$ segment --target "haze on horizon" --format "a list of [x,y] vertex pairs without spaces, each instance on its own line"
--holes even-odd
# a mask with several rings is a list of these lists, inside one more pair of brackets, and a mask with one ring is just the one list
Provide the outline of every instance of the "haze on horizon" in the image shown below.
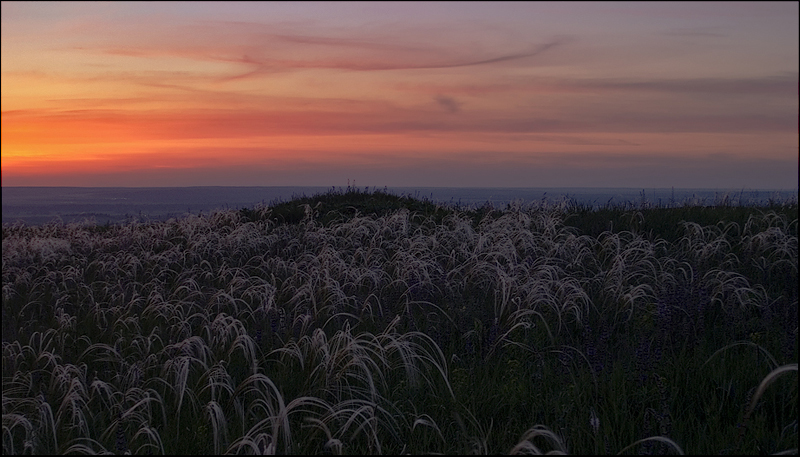
[[793,189],[798,188],[798,121],[799,11],[797,2],[414,3],[190,2],[2,2],[2,186],[343,186],[349,179],[361,186],[718,188]]

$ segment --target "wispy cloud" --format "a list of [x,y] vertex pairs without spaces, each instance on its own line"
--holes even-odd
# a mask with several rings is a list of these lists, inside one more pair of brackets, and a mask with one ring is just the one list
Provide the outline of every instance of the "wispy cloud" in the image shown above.
[[454,98],[442,95],[437,95],[434,99],[437,103],[447,111],[451,113],[459,112],[462,104],[455,100]]
[[701,28],[679,27],[681,28],[674,28],[663,33],[663,35],[669,36],[690,37],[722,38],[726,37],[727,35],[722,33],[710,31],[709,29]]
[[409,30],[389,27],[379,31],[351,31],[331,30],[330,35],[301,33],[281,24],[206,21],[189,25],[151,24],[149,34],[138,37],[133,29],[128,33],[110,34],[113,24],[98,25],[96,33],[105,36],[124,36],[124,39],[113,40],[103,39],[101,45],[93,44],[73,45],[70,50],[136,58],[151,58],[168,57],[246,65],[251,67],[246,71],[220,77],[219,81],[234,81],[298,69],[330,69],[356,71],[421,70],[444,69],[481,66],[526,60],[568,44],[573,38],[562,36],[536,43],[504,43],[505,50],[495,46],[485,49],[475,48],[473,43],[461,43],[457,40],[421,40],[427,35],[433,38],[436,34],[431,30],[423,29],[413,31],[416,38],[409,40]]
[[[698,78],[676,79],[656,79],[647,81],[639,80],[598,80],[576,81],[571,84],[575,87],[597,90],[644,91],[675,93],[695,93],[718,94],[733,96],[755,94],[784,96],[798,93],[798,73],[791,75],[784,75],[756,78]],[[565,82],[568,87],[570,82]]]
[[790,73],[756,78],[684,78],[662,79],[620,78],[585,78],[581,79],[533,77],[522,80],[505,77],[498,80],[478,83],[415,83],[400,82],[393,85],[396,90],[426,93],[438,93],[444,91],[466,95],[476,96],[499,93],[547,92],[551,93],[624,92],[654,92],[678,94],[686,94],[701,93],[732,96],[750,95],[754,94],[763,95],[790,96],[798,93],[798,73]]

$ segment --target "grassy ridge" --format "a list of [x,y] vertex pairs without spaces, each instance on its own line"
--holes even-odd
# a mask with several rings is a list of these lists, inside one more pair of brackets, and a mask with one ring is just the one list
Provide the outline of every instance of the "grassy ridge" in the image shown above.
[[[631,231],[644,233],[673,242],[684,236],[682,222],[693,222],[703,227],[734,223],[742,227],[752,219],[770,212],[789,221],[797,218],[797,203],[773,201],[764,206],[735,205],[729,200],[723,200],[721,205],[702,206],[687,204],[670,207],[653,205],[645,202],[640,205],[607,206],[597,209],[568,200],[552,205],[559,208],[564,215],[563,225],[577,228],[580,234],[595,237],[606,231],[612,232]],[[521,203],[509,204],[504,208],[488,205],[464,207],[436,203],[425,198],[420,199],[405,195],[397,195],[378,189],[372,191],[349,187],[338,191],[333,189],[323,194],[297,197],[287,202],[276,202],[266,206],[240,209],[241,222],[268,221],[278,224],[296,224],[312,216],[317,223],[327,226],[334,222],[342,222],[358,216],[383,217],[401,209],[406,209],[414,215],[417,220],[433,219],[434,223],[441,223],[444,217],[458,212],[470,218],[475,226],[486,217],[496,219]]]
[[345,190],[332,190],[324,194],[298,197],[290,201],[277,203],[267,207],[266,211],[262,208],[242,208],[240,212],[243,222],[262,220],[269,220],[279,224],[286,223],[290,224],[298,223],[311,216],[319,223],[327,226],[334,222],[338,222],[362,215],[382,217],[404,208],[422,219],[431,217],[439,223],[444,215],[452,214],[453,210],[434,203],[426,199],[416,199],[409,196],[398,196],[383,190],[368,191],[349,187]]
[[453,208],[407,197],[348,189],[272,205],[153,223],[99,226],[90,225],[3,226],[3,445],[5,453],[45,452],[338,453],[516,453],[557,450],[573,453],[657,453],[679,449],[688,453],[770,453],[797,448],[797,203],[758,209],[734,206],[589,210],[570,203],[549,207]]

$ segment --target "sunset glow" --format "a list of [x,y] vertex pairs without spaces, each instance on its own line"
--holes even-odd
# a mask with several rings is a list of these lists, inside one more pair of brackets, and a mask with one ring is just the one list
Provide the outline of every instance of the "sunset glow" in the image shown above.
[[798,2],[709,3],[411,3],[135,2],[87,3],[2,2],[2,186],[344,186],[350,179],[367,186],[543,187],[665,187],[791,189],[798,187]]

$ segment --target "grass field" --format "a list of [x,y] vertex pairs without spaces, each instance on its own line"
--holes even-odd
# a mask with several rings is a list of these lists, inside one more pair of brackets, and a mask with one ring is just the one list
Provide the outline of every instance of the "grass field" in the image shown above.
[[272,205],[155,222],[133,220],[123,225],[70,224],[2,225],[3,453],[389,453],[655,453],[728,454],[797,452],[798,201],[757,208],[732,205],[587,209],[569,202],[460,209],[383,192],[349,189]]

